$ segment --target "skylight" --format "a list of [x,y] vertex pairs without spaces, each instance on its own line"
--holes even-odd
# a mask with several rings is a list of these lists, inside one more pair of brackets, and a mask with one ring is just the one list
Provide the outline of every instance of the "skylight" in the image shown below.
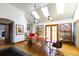
[[32,15],[37,19],[41,19],[40,18],[36,11],[32,11]]
[[63,14],[64,12],[64,3],[56,3],[57,13],[58,14]]
[[45,17],[48,17],[49,15],[48,8],[46,7],[45,7],[41,8],[41,9]]

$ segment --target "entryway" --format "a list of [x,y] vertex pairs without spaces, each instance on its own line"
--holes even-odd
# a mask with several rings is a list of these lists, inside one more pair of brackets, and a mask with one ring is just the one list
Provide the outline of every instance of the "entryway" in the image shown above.
[[4,18],[0,18],[0,45],[12,44],[13,40],[13,26],[14,22],[10,20]]

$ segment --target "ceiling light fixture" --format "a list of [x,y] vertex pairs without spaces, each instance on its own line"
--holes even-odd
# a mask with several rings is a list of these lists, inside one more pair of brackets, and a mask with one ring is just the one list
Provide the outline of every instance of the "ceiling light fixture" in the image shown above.
[[41,8],[41,9],[45,17],[48,17],[49,16],[49,12],[47,7],[45,7]]
[[32,11],[32,15],[37,19],[41,19],[40,18],[36,11]]
[[64,3],[56,3],[57,13],[58,14],[63,14],[64,12]]

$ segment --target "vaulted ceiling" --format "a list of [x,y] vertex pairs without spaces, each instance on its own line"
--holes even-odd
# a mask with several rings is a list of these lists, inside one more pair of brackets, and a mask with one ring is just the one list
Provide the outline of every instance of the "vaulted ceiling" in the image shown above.
[[[44,22],[46,21],[46,17],[44,15],[41,10],[41,7],[47,6],[48,7],[49,15],[51,15],[53,18],[53,20],[68,19],[72,19],[74,16],[74,15],[76,8],[77,4],[67,3],[65,3],[64,8],[64,14],[62,14],[58,15],[57,12],[56,7],[56,3],[47,3],[49,4],[45,3],[9,3],[12,5],[22,10],[26,13],[26,16],[29,21],[29,22],[33,22],[34,20],[34,19],[31,14],[32,11],[35,10],[36,10],[38,14],[40,17],[40,19],[36,20],[39,22],[37,23]],[[34,5],[36,5],[35,9],[34,6]]]

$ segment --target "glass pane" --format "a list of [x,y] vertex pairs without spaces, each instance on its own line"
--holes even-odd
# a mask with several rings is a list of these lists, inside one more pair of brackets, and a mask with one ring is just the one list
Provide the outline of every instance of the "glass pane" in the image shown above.
[[57,30],[57,26],[54,26],[55,30]]
[[53,35],[52,40],[54,40],[55,39]]
[[52,30],[55,30],[54,26],[53,28],[52,26]]
[[47,41],[50,41],[50,27],[45,28],[47,29],[46,32],[47,32],[46,35]]
[[57,31],[55,31],[54,35],[56,36],[57,35]]
[[56,33],[52,32],[52,36],[53,35]]
[[52,42],[56,42],[57,40],[57,26],[52,26]]

